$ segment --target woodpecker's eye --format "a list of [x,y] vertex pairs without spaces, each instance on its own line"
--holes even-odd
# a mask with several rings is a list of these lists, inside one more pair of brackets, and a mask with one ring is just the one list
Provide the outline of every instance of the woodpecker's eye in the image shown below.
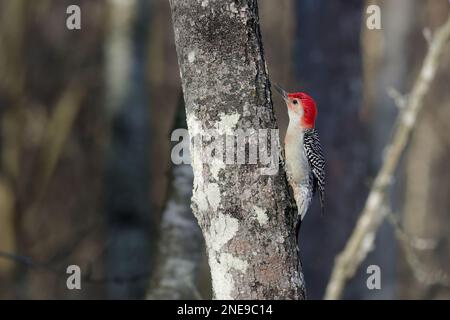
[[296,99],[294,100],[293,101],[294,104],[298,104],[298,100]]

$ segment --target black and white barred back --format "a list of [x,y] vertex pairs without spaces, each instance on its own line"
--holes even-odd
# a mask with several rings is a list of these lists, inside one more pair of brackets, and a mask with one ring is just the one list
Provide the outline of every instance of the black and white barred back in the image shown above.
[[304,146],[307,158],[311,168],[312,174],[312,184],[313,196],[318,189],[319,192],[320,202],[322,214],[324,213],[324,202],[325,180],[325,160],[323,155],[319,138],[317,131],[314,129],[307,129],[304,134]]

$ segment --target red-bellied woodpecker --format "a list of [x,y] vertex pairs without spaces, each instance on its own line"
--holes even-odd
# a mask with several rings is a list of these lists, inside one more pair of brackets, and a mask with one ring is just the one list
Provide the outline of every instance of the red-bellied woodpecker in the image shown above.
[[318,134],[314,127],[317,114],[317,109],[315,101],[308,95],[302,92],[292,93],[288,93],[275,83],[276,89],[284,99],[288,109],[289,123],[285,138],[285,168],[289,184],[293,191],[298,210],[299,219],[297,225],[296,231],[298,236],[300,225],[309,207],[314,194],[319,191],[321,209],[323,214],[324,206],[325,168],[325,161],[322,152]]

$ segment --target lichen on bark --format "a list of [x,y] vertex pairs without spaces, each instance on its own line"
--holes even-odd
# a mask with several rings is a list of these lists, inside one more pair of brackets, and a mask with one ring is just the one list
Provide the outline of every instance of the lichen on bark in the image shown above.
[[[304,283],[297,257],[294,227],[296,214],[292,208],[284,171],[280,168],[275,175],[262,175],[259,164],[225,164],[220,156],[216,156],[214,161],[204,161],[198,148],[191,145],[192,164],[194,176],[192,208],[205,238],[213,284],[213,291],[215,299],[303,299],[305,295]],[[272,106],[268,74],[265,63],[259,25],[257,4],[256,0],[225,1],[221,0],[196,1],[170,0],[178,59],[186,108],[188,128],[192,141],[197,137],[204,137],[211,128],[223,134],[231,134],[237,130],[277,129],[277,125]],[[201,139],[201,148],[206,149],[212,144],[211,140]]]

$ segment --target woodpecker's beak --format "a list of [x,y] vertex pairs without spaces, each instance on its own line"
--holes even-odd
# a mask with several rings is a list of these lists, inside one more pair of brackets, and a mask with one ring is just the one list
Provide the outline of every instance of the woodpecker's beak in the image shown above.
[[278,84],[274,83],[273,84],[276,90],[282,97],[285,101],[287,104],[288,100],[288,96],[286,91],[281,88]]

